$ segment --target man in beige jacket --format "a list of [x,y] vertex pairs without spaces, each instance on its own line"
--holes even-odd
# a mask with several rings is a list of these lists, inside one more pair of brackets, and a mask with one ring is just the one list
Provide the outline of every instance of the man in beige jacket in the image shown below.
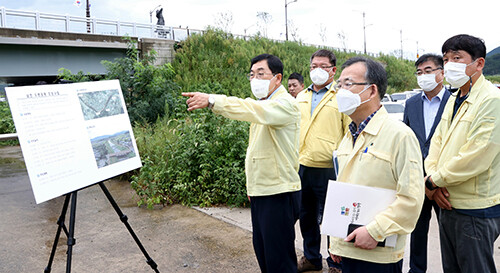
[[456,95],[448,100],[440,122],[432,139],[429,154],[425,161],[427,175],[426,186],[433,192],[427,195],[431,196],[442,209],[440,217],[440,237],[443,271],[449,273],[496,272],[496,268],[493,255],[494,243],[500,233],[500,91],[481,74],[485,64],[486,48],[482,39],[468,35],[457,35],[448,39],[442,46],[445,78],[454,87],[459,88]]
[[298,153],[300,116],[296,101],[281,84],[283,76],[283,64],[278,57],[267,54],[262,54],[252,59],[250,72],[248,76],[253,95],[259,100],[249,98],[243,99],[221,95],[198,93],[182,93],[189,98],[187,102],[189,111],[207,107],[211,108],[213,112],[231,119],[251,122],[245,165],[247,192],[251,200],[251,209],[253,240],[253,245],[261,271],[271,273],[276,272],[297,273],[297,260],[294,241],[295,237],[294,224],[298,218],[300,199],[300,179],[298,175]]
[[[338,111],[335,91],[333,87],[336,68],[336,58],[333,52],[326,50],[318,50],[312,55],[310,63],[310,76],[313,82],[308,88],[298,94],[297,99],[301,114],[299,159],[300,165],[299,173],[301,178],[302,192],[300,219],[300,228],[303,239],[304,255],[298,263],[298,272],[322,269],[322,257],[320,253],[321,237],[319,226],[322,220],[328,181],[336,179],[332,161],[332,155],[346,132],[348,125],[351,121],[348,116]],[[340,272],[334,267],[339,267],[328,258],[327,261],[331,272]]]
[[[403,123],[390,118],[386,110],[380,102],[385,93],[387,85],[386,73],[382,65],[370,59],[362,57],[354,57],[344,62],[342,73],[337,83],[337,99],[340,111],[349,115],[353,121],[349,126],[349,132],[343,139],[337,151],[339,166],[339,175],[337,181],[354,184],[394,190],[397,198],[386,209],[377,214],[371,222],[354,230],[345,238],[331,237],[330,252],[334,261],[342,261],[342,273],[382,273],[401,272],[403,255],[407,235],[413,230],[419,216],[424,197],[423,173],[422,158],[418,141],[412,130]],[[378,242],[383,242],[387,236],[398,234],[395,247],[377,246]]]

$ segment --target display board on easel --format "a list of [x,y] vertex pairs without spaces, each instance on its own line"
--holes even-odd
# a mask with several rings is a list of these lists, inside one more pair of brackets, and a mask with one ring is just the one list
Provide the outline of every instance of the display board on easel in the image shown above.
[[141,162],[118,79],[108,81],[88,82],[67,84],[7,87],[6,92],[35,198],[37,204],[91,185],[137,168],[141,167]]

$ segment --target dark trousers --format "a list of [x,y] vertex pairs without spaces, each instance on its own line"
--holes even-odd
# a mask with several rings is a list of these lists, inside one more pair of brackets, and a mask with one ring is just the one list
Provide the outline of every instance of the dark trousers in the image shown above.
[[414,230],[411,235],[410,252],[410,268],[409,273],[422,273],[426,272],[427,266],[428,235],[429,228],[429,224],[431,219],[433,208],[437,216],[439,222],[440,209],[436,202],[427,198],[427,196],[425,196],[421,213],[418,220]]
[[492,273],[497,272],[494,260],[494,241],[498,238],[500,231],[500,217],[496,218],[482,218],[470,216],[458,213],[456,210],[446,210],[442,209],[440,219],[440,238],[443,269],[444,273],[468,273],[485,272]]
[[253,243],[254,249],[261,271],[272,273],[276,272],[293,273],[297,273],[297,258],[295,248],[295,231],[294,227],[299,215],[300,201],[301,195],[299,191],[266,196],[251,197],[251,213],[253,233]]
[[399,262],[387,264],[374,263],[365,261],[342,257],[342,273],[402,273],[403,260],[401,259]]
[[[329,179],[335,180],[336,178],[335,173],[333,168],[317,168],[300,165],[299,171],[299,175],[301,179],[302,189],[302,194],[300,212],[300,227],[303,239],[304,256],[313,264],[316,266],[322,266],[322,257],[320,252],[321,242],[320,225],[322,220]],[[333,262],[329,256],[327,260],[329,266],[334,266]]]

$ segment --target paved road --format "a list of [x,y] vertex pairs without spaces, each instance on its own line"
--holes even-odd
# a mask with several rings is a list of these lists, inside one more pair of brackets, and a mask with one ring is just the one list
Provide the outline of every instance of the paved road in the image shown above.
[[[109,181],[105,183],[122,210],[129,218],[129,222],[161,272],[260,272],[252,249],[250,216],[249,209],[207,208],[188,208],[180,206],[159,207],[153,210],[136,207],[136,195],[127,182],[119,181]],[[56,223],[65,197],[59,197],[37,205],[34,199],[19,147],[0,147],[0,272],[42,272],[47,263],[57,227]],[[73,248],[73,272],[153,272],[145,262],[144,257],[98,186],[93,186],[78,192],[75,234],[76,244]],[[437,222],[432,218],[429,247],[429,273],[441,272],[440,250],[438,240]],[[65,272],[66,260],[66,239],[63,235],[59,244],[52,272]],[[302,244],[299,227],[296,225],[297,237],[296,243],[298,256],[302,254]],[[495,263],[500,266],[500,239],[495,242]],[[408,268],[408,250],[404,260],[404,273]]]
[[[135,194],[128,182],[109,181],[105,183],[124,213],[129,217],[129,222],[150,255],[157,264],[160,272],[258,272],[258,266],[253,252],[250,232],[192,209],[177,205],[151,210],[136,207]],[[61,212],[64,196],[36,205],[19,148],[0,148],[0,272],[10,273],[25,272],[42,272],[47,264],[57,228],[56,222]],[[93,186],[78,192],[75,233],[76,243],[73,248],[72,265],[73,272],[154,272],[146,263],[144,257],[104,195],[99,186]],[[51,272],[65,272],[66,262],[66,237],[62,235]]]

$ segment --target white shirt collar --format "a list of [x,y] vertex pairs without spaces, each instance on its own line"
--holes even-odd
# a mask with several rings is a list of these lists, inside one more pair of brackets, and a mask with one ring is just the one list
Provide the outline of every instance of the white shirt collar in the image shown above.
[[[441,90],[436,96],[431,99],[435,99],[433,98],[438,97],[439,99],[439,101],[441,101],[444,95],[445,91],[445,87],[443,86]],[[429,101],[428,97],[426,96],[425,91],[424,92],[423,90],[421,95],[423,100],[425,101]]]

